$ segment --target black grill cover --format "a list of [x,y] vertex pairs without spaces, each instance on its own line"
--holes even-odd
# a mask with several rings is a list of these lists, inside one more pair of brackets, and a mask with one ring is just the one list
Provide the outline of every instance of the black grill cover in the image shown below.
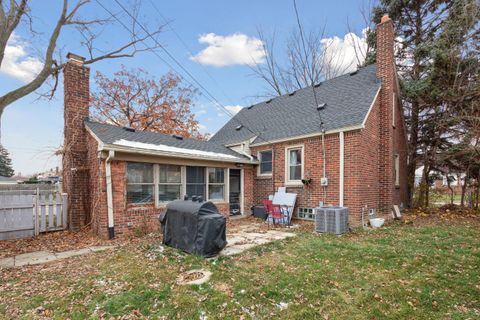
[[180,249],[188,253],[206,257],[214,256],[220,252],[226,245],[226,220],[224,216],[219,213],[215,205],[211,202],[196,202],[189,200],[177,200],[168,204],[165,214],[160,217],[163,231],[163,243],[168,246]]

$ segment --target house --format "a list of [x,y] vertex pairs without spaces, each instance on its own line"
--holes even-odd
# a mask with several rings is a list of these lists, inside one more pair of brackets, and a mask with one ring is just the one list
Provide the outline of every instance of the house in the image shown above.
[[252,205],[258,205],[279,187],[286,187],[288,192],[298,193],[296,212],[299,218],[308,218],[308,212],[322,204],[350,207],[350,224],[359,226],[363,209],[374,209],[379,213],[389,213],[393,204],[401,205],[407,200],[406,179],[407,147],[404,120],[400,103],[398,82],[394,61],[394,23],[385,15],[377,28],[377,63],[354,72],[245,108],[231,119],[223,128],[208,141],[198,141],[98,123],[88,120],[89,86],[89,69],[83,66],[83,58],[73,54],[68,55],[69,61],[64,68],[65,86],[63,180],[64,190],[69,196],[69,221],[71,229],[78,229],[89,222],[101,237],[126,236],[137,228],[158,226],[158,217],[168,202],[186,195],[197,195],[214,202],[223,214],[235,213],[249,214]]
[[16,185],[17,183],[17,181],[15,179],[10,177],[0,176],[0,185]]

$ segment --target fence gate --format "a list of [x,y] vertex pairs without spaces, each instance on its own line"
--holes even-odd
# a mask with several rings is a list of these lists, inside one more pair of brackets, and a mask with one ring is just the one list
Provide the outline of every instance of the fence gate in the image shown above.
[[17,191],[8,192],[4,194],[0,193],[0,240],[5,240],[31,237],[43,232],[66,229],[67,225],[67,194],[63,194],[59,192],[44,192],[40,193],[38,190],[33,194],[23,194]]

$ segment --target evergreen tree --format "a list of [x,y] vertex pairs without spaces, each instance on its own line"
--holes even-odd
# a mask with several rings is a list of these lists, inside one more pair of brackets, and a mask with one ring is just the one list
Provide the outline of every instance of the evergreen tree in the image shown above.
[[[398,39],[396,47],[396,58],[400,79],[401,91],[407,124],[409,151],[408,186],[410,199],[413,198],[415,171],[419,163],[424,165],[423,181],[427,184],[429,173],[434,169],[437,155],[450,147],[453,139],[448,135],[455,124],[451,117],[458,106],[451,101],[462,101],[466,94],[461,88],[459,79],[471,80],[472,73],[462,66],[470,65],[474,59],[459,48],[466,44],[478,51],[478,6],[474,0],[414,0],[410,1],[396,0],[380,0],[380,6],[375,8],[372,15],[373,23],[379,23],[382,15],[387,14],[394,20]],[[371,46],[375,48],[374,30],[368,37]],[[373,63],[375,55],[374,49],[371,55],[365,64]],[[428,189],[425,199],[421,199],[420,206],[428,202]]]
[[1,144],[0,147],[0,176],[10,177],[14,175],[14,171],[12,167],[12,163],[8,152]]

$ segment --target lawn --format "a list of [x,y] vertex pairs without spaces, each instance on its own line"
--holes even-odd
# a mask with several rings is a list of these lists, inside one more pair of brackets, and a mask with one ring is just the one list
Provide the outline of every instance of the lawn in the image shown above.
[[[4,270],[0,282],[0,318],[38,318],[45,317],[61,319],[110,318],[135,319],[144,317],[158,319],[262,319],[270,318],[293,319],[465,319],[480,318],[480,229],[478,223],[453,225],[446,223],[420,226],[398,223],[380,230],[355,232],[345,236],[318,235],[299,229],[297,237],[254,248],[238,256],[207,260],[183,254],[169,248],[161,251],[158,238],[149,238],[126,245],[107,253],[100,253],[42,266],[33,266],[20,269]],[[195,286],[183,286],[176,284],[176,279],[182,272],[202,267],[213,272],[212,279],[206,284]]]

